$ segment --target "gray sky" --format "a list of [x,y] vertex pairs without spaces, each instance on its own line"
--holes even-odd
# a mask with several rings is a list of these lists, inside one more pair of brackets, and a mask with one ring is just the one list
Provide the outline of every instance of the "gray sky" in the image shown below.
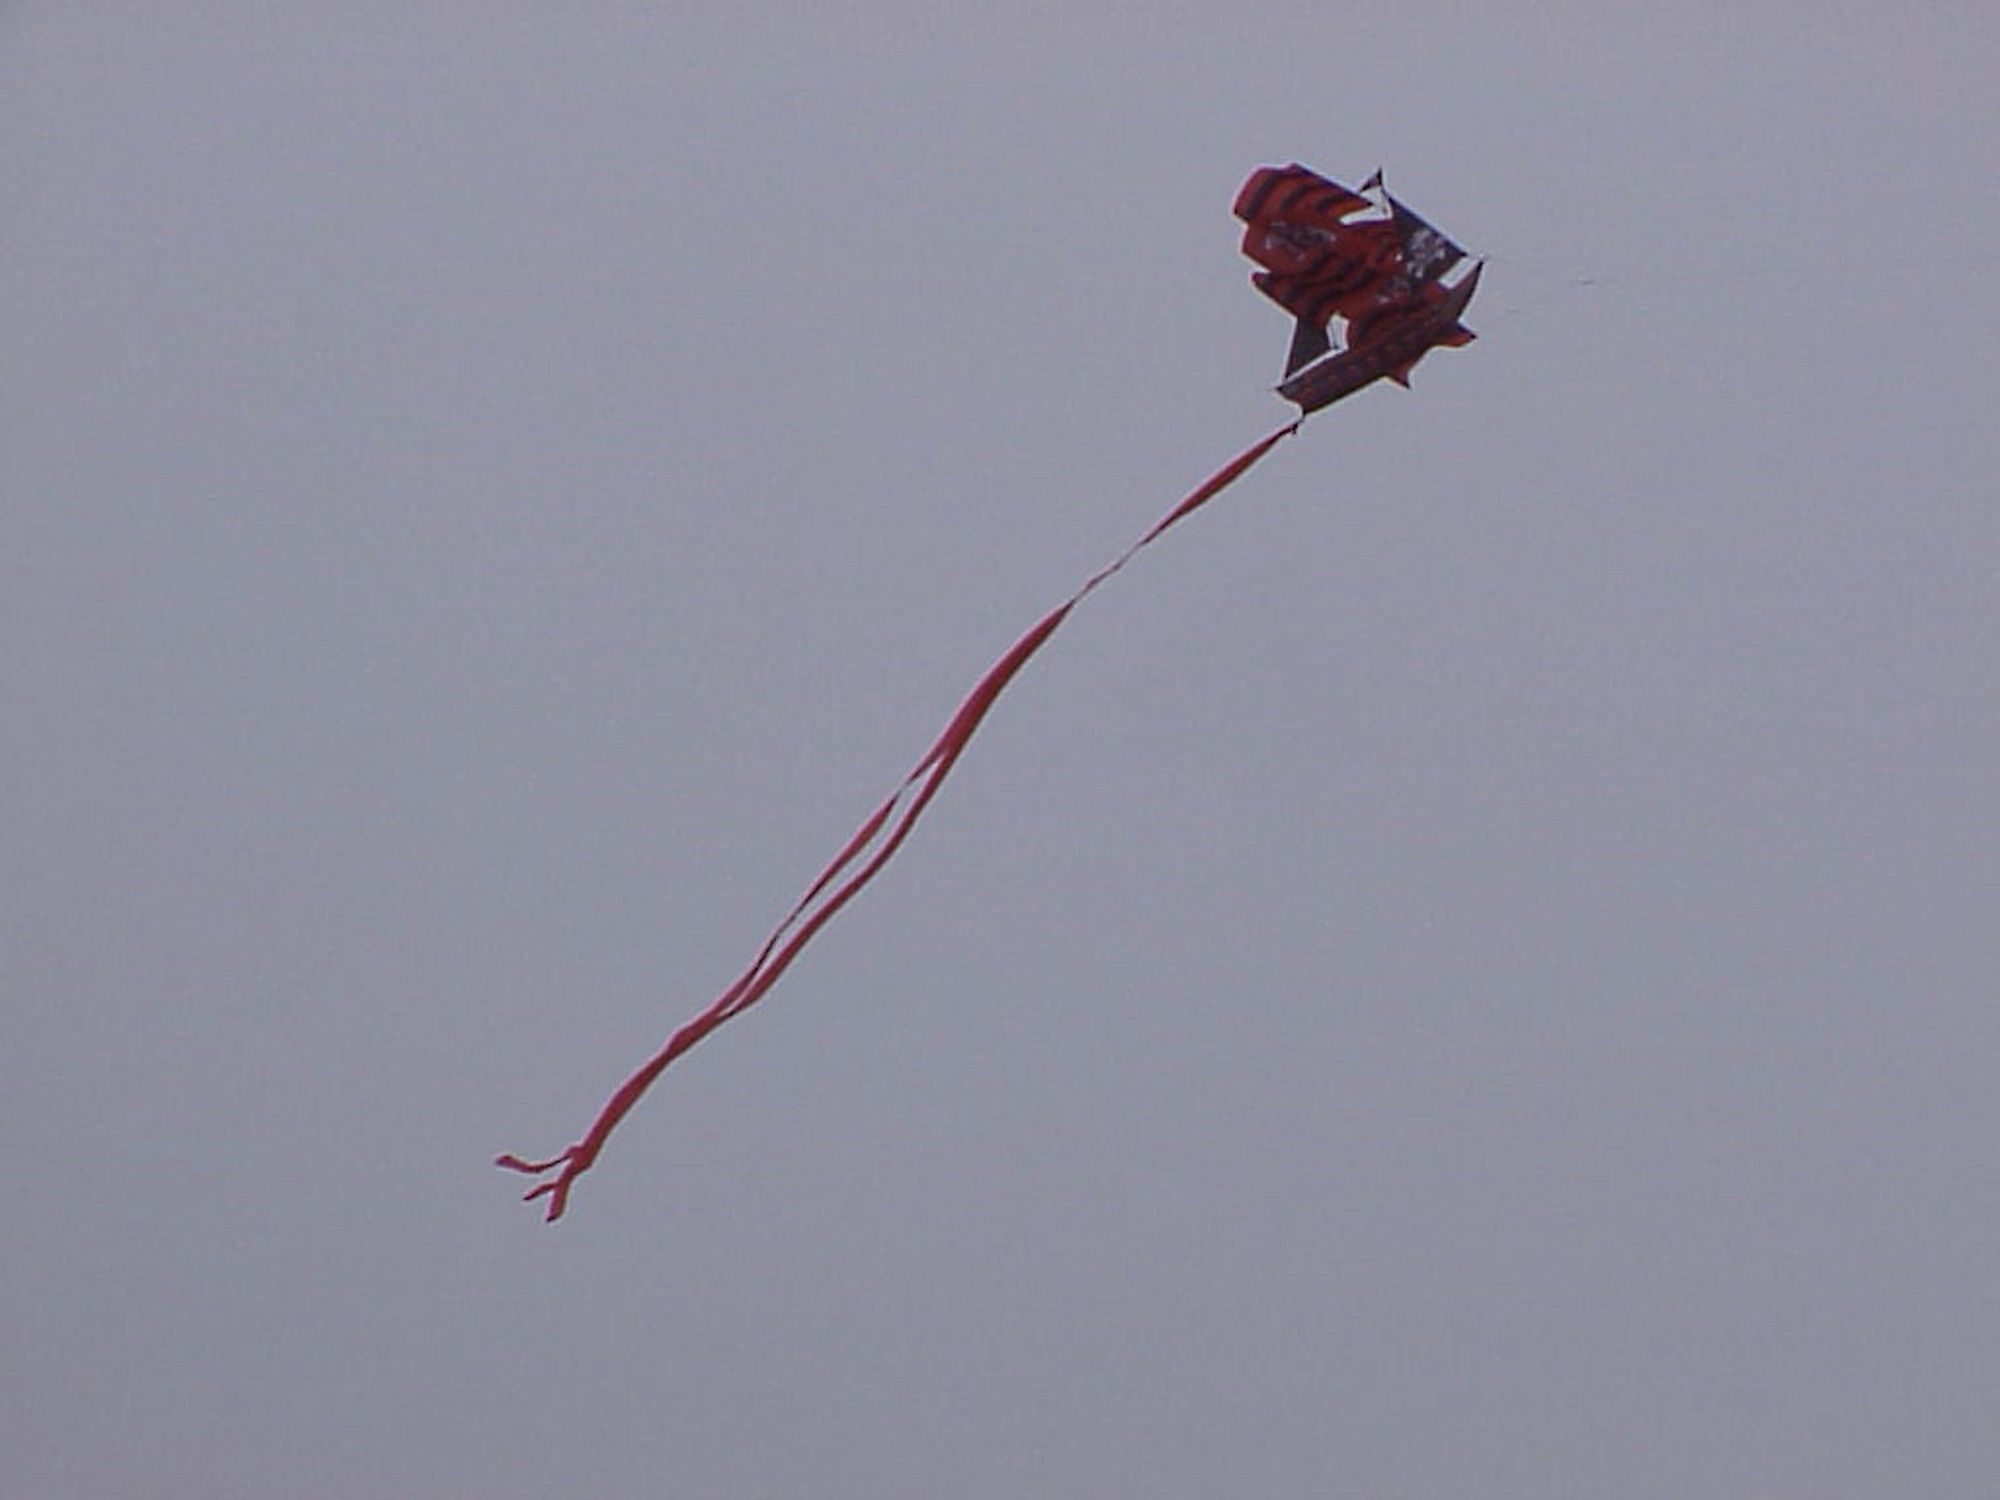
[[[0,246],[4,843],[0,1436],[7,1499],[1193,1496],[1983,1498],[2000,1472],[2000,975],[1994,377],[2000,15],[1990,5],[1382,6],[757,6],[755,19],[685,21],[675,5],[28,3],[0,16]],[[548,1229],[489,1158],[574,1141],[613,1084],[721,986],[1002,647],[1204,475],[1277,422],[1284,316],[1250,291],[1228,204],[1250,167],[1297,158],[1352,181],[1372,169],[1491,263],[1469,319],[1482,339],[1334,409],[1092,599],[1011,692],[899,861],[750,1015],[676,1067]]]

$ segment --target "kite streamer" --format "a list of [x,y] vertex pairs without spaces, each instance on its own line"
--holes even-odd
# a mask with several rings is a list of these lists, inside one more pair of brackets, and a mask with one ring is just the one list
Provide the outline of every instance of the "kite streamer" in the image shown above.
[[[525,1202],[547,1197],[546,1221],[562,1217],[577,1178],[593,1166],[614,1130],[673,1061],[764,997],[815,935],[882,870],[907,838],[1003,691],[1087,596],[1183,519],[1230,486],[1301,425],[1305,416],[1383,377],[1405,385],[1410,368],[1433,347],[1463,345],[1474,336],[1457,322],[1477,283],[1478,267],[1451,286],[1441,279],[1464,253],[1383,189],[1379,171],[1356,193],[1296,165],[1258,169],[1240,191],[1234,212],[1247,223],[1243,251],[1264,266],[1253,283],[1298,319],[1280,393],[1300,407],[1300,417],[1254,443],[1180,501],[1146,532],[1022,635],[981,677],[907,776],[865,820],[766,939],[750,964],[710,1006],[688,1021],[611,1095],[581,1140],[554,1157],[536,1161],[504,1153],[495,1165],[544,1180],[524,1194]],[[1335,352],[1328,329],[1336,318],[1345,323],[1344,347]]]
[[1181,501],[1154,526],[1025,633],[983,675],[956,710],[932,746],[885,801],[873,811],[766,940],[749,966],[708,1008],[686,1023],[611,1096],[581,1141],[551,1159],[531,1161],[509,1153],[497,1158],[496,1165],[531,1175],[557,1174],[526,1193],[526,1202],[548,1196],[547,1221],[561,1218],[576,1178],[593,1165],[612,1131],[673,1061],[764,996],[813,937],[890,861],[945,781],[1000,694],[1082,600],[1170,528],[1233,483],[1301,424],[1295,421],[1258,441]]

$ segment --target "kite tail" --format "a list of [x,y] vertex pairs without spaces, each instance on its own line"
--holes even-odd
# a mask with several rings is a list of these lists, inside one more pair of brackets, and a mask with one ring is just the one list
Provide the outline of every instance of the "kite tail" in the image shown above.
[[954,713],[939,737],[897,788],[865,821],[768,937],[751,963],[708,1008],[687,1022],[609,1098],[582,1140],[553,1158],[535,1161],[504,1153],[495,1165],[533,1176],[556,1175],[525,1193],[524,1202],[548,1197],[545,1219],[551,1223],[563,1216],[574,1181],[593,1165],[613,1130],[673,1061],[716,1029],[763,998],[808,943],[892,858],[941,786],[1001,693],[1087,595],[1125,566],[1140,551],[1234,482],[1301,424],[1295,421],[1261,439],[1191,492],[1134,543],[1020,637],[979,680]]

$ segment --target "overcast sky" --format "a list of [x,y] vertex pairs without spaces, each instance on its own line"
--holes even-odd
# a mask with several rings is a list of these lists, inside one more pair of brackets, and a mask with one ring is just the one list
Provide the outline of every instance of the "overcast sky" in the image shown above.
[[[768,5],[17,2],[0,9],[0,731],[1,1140],[0,1487],[7,1500],[1356,1496],[1374,1500],[1976,1500],[2000,1476],[2000,529],[1996,529],[2000,14],[1991,4],[1436,5]],[[1010,692],[909,845],[758,1009],[675,1066],[549,1228],[491,1157],[559,1151],[665,1033],[709,1001],[1005,645],[1217,465],[1280,422],[1285,316],[1249,288],[1229,203],[1250,168],[1297,159],[1352,182],[1371,170],[1488,262],[1467,347],[1334,408],[1092,598]]]

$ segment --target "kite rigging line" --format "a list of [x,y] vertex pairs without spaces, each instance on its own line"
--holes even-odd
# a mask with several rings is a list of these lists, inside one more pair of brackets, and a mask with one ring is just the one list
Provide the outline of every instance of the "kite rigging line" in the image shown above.
[[726,1022],[750,1008],[768,992],[811,939],[889,862],[941,787],[1000,694],[1085,597],[1127,565],[1135,555],[1241,477],[1283,439],[1298,432],[1302,417],[1267,435],[1223,467],[1171,509],[1157,523],[1028,630],[987,670],[961,703],[931,747],[885,801],[872,812],[765,941],[752,962],[712,1004],[677,1030],[665,1045],[612,1094],[581,1141],[551,1159],[531,1161],[509,1153],[495,1159],[498,1166],[534,1176],[557,1174],[524,1194],[524,1202],[547,1196],[546,1221],[562,1217],[576,1179],[593,1165],[614,1129],[672,1062]]
[[[562,1217],[576,1179],[593,1166],[613,1131],[670,1064],[715,1030],[762,999],[808,943],[893,857],[941,787],[999,696],[1084,598],[1175,525],[1231,485],[1301,425],[1305,416],[1383,379],[1407,386],[1410,371],[1432,348],[1465,346],[1476,336],[1458,321],[1478,284],[1481,264],[1448,281],[1466,252],[1385,189],[1379,170],[1357,192],[1296,164],[1255,170],[1239,192],[1233,211],[1246,225],[1242,251],[1261,266],[1252,283],[1296,319],[1279,393],[1299,407],[1300,416],[1247,448],[1168,511],[1158,522],[1020,637],[975,684],[925,755],[849,840],[767,938],[751,964],[710,1006],[687,1022],[611,1095],[580,1142],[544,1161],[502,1154],[495,1165],[544,1180],[523,1195],[528,1202],[547,1197],[546,1220]],[[1330,331],[1336,322],[1344,329],[1344,346],[1335,350]]]

